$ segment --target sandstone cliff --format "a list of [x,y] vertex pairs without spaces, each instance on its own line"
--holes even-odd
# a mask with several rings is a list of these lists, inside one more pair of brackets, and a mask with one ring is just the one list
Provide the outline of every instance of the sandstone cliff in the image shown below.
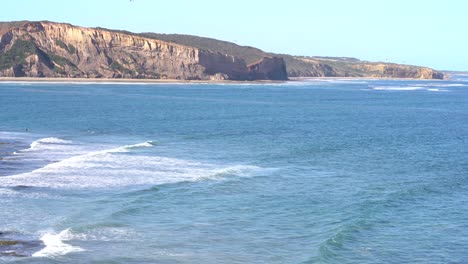
[[417,66],[389,63],[362,61],[354,58],[314,57],[295,57],[296,59],[301,60],[302,65],[293,69],[291,73],[288,71],[290,77],[306,77],[310,76],[317,77],[364,77],[387,78],[402,78],[425,79],[444,79],[444,74],[443,73],[430,68]]
[[196,80],[219,79],[242,80],[273,79],[287,80],[286,73],[277,71],[285,63],[280,59],[276,59],[275,63],[281,64],[277,67],[272,67],[272,72],[267,71],[262,75],[253,74],[243,59],[226,54],[144,37],[133,34],[102,29],[77,27],[69,24],[46,22],[28,22],[9,28],[5,31],[0,40],[0,76],[15,77],[57,77],[130,78],[144,78]]
[[171,34],[141,33],[141,35],[148,37],[172,42],[204,49],[220,52],[226,54],[230,54],[243,59],[248,63],[253,63],[265,57],[277,57],[281,58],[285,61],[287,73],[289,77],[372,77],[397,78],[443,79],[443,73],[429,68],[423,67],[390,63],[362,61],[354,58],[340,57],[320,57],[316,56],[312,57],[296,56],[281,54],[268,53],[256,48],[248,46],[241,46],[237,44],[215,39],[189,35]]
[[213,39],[186,35],[145,33],[137,34],[129,32],[95,28],[86,28],[61,23],[20,21],[14,22],[0,23],[0,76],[55,77],[110,78],[144,78],[198,80],[285,80],[289,77],[365,77],[443,79],[444,73],[429,68],[391,63],[361,61],[355,58],[325,57],[307,57],[268,53],[256,48]]
[[286,70],[286,66],[282,58],[274,57],[264,57],[263,59],[255,63],[248,65],[250,75],[250,79],[258,79],[279,80],[284,80],[288,78]]

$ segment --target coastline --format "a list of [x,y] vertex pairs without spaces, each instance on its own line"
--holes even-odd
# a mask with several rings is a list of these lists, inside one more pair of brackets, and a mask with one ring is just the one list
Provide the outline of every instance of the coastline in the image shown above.
[[269,80],[242,81],[230,80],[190,80],[168,79],[139,79],[117,78],[60,78],[38,77],[0,77],[0,83],[7,82],[26,82],[49,83],[134,83],[149,84],[153,83],[158,84],[162,84],[171,83],[175,84],[180,83],[208,83],[231,84],[254,83],[282,83],[290,81],[295,81],[291,79],[283,81]]
[[17,82],[48,83],[115,83],[154,84],[188,84],[192,83],[199,84],[205,83],[222,84],[259,84],[278,83],[293,82],[321,80],[408,80],[431,81],[440,81],[449,80],[450,78],[441,80],[437,79],[402,78],[371,77],[291,77],[287,80],[282,81],[272,80],[237,81],[235,80],[191,80],[169,79],[140,79],[118,78],[61,78],[39,77],[0,77],[0,83]]
[[402,78],[382,77],[289,77],[289,81],[293,81],[322,80],[399,80],[406,81],[404,80],[417,81],[444,81],[449,80],[452,78],[436,79],[432,79],[412,78]]

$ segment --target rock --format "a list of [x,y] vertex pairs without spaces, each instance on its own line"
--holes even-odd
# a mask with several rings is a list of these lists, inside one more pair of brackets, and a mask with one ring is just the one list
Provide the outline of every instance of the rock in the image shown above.
[[233,80],[248,80],[254,78],[278,78],[284,62],[277,60],[270,60],[261,64],[258,72],[252,76],[244,60],[230,55],[140,36],[127,32],[115,31],[98,28],[89,28],[74,26],[69,24],[48,22],[27,22],[11,28],[1,36],[0,45],[0,76],[9,77],[39,77],[126,78],[176,79],[185,80],[206,80],[223,78]]
[[[382,78],[402,78],[425,79],[444,79],[444,73],[425,67],[391,63],[362,61],[354,58],[317,57],[295,57],[295,61],[289,61],[293,67],[288,68],[288,72],[291,77],[359,77]],[[298,60],[302,61],[298,64]]]
[[39,240],[30,239],[30,237],[24,235],[16,232],[0,231],[0,256],[27,257],[40,250],[45,247],[44,243]]
[[16,190],[19,191],[33,188],[31,186],[23,185],[18,185],[11,187],[12,190]]
[[264,57],[263,59],[255,63],[248,65],[249,75],[249,80],[288,80],[285,63],[283,59],[278,57]]
[[6,241],[0,240],[0,246],[8,246],[15,245],[21,243],[18,241]]

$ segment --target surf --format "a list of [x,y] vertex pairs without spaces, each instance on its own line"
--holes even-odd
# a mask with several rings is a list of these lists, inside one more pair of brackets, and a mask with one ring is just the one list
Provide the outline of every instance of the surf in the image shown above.
[[70,229],[66,229],[60,232],[61,233],[56,234],[52,232],[45,233],[40,239],[46,246],[42,249],[32,254],[32,257],[48,257],[48,258],[60,256],[68,254],[72,252],[80,252],[85,250],[79,247],[68,244],[63,241],[68,240],[71,235]]
[[[138,154],[140,149],[151,148],[157,145],[153,140],[140,143],[93,151],[69,157],[46,165],[33,171],[0,178],[0,186],[5,187],[23,186],[45,188],[64,189],[102,188],[147,185],[157,185],[182,182],[190,182],[209,179],[221,179],[232,175],[242,177],[262,173],[263,169],[257,166],[240,164],[222,165],[206,162],[159,156],[152,154]],[[49,141],[65,143],[63,141],[54,139]]]

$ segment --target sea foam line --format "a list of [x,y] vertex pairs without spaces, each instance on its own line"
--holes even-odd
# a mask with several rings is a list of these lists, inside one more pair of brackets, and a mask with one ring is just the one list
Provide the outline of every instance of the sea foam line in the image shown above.
[[371,88],[374,90],[381,90],[398,91],[411,91],[424,89],[423,87],[419,86],[407,86],[409,87],[401,86],[375,86]]
[[414,91],[418,90],[422,91],[441,92],[449,92],[449,90],[437,88],[432,86],[426,85],[421,85],[417,86],[378,86],[370,87],[374,90],[391,91]]
[[70,157],[29,172],[10,176],[0,177],[0,186],[9,187],[24,185],[35,187],[66,189],[101,188],[146,185],[157,185],[182,182],[190,182],[208,179],[222,179],[231,175],[240,177],[260,175],[266,172],[265,168],[249,165],[231,165],[225,166],[181,159],[147,155],[127,155],[125,154],[139,148],[145,148],[154,146],[154,142],[143,142],[143,143],[96,151]]
[[49,144],[56,145],[62,145],[71,144],[72,142],[72,141],[60,139],[60,138],[53,137],[49,137],[47,138],[43,138],[35,141],[30,144],[30,148],[27,150],[31,150],[36,149],[40,146],[43,145],[51,145]]

